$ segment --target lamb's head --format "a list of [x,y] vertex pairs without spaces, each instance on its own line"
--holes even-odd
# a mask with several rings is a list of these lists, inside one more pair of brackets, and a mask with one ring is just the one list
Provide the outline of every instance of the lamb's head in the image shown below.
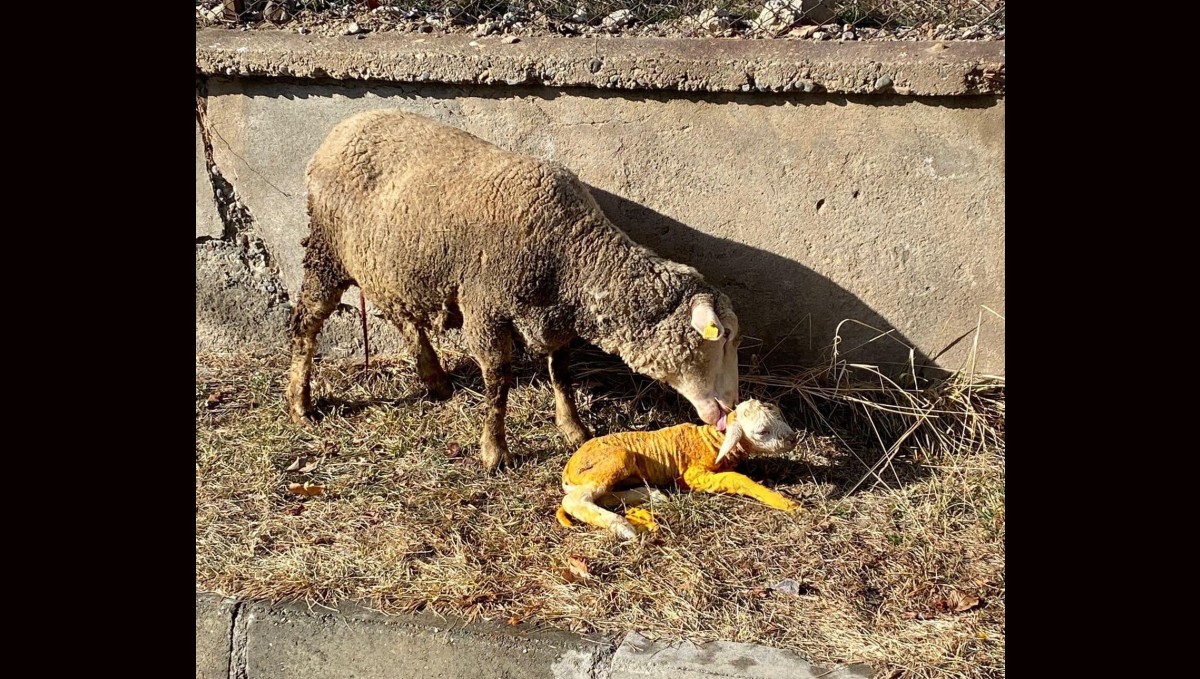
[[651,375],[665,382],[690,401],[703,421],[723,428],[724,416],[733,409],[738,400],[738,348],[741,338],[737,317],[728,298],[722,293],[708,294],[696,294],[675,313],[680,317],[663,324],[663,331],[676,334],[674,338],[663,338],[670,345],[685,352],[666,375]]
[[799,433],[789,426],[778,407],[752,399],[738,404],[725,434],[725,440],[717,457],[718,464],[737,448],[750,454],[765,453],[779,454],[794,449],[798,442]]

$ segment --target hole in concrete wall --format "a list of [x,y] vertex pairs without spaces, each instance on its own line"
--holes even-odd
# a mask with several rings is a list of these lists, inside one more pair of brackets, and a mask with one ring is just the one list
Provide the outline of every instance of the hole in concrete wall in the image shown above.
[[818,213],[822,212],[825,204],[825,199],[819,199],[816,204],[816,209]]

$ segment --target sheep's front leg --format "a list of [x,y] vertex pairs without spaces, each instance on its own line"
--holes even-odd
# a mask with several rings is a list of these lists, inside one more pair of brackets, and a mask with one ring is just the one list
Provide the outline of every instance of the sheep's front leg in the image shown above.
[[569,349],[565,346],[549,355],[549,368],[555,399],[555,420],[557,426],[570,445],[577,448],[592,436],[580,420],[575,401],[569,369]]
[[317,243],[308,247],[304,261],[305,271],[297,301],[290,318],[289,329],[291,344],[291,361],[286,397],[290,417],[296,424],[308,422],[312,411],[311,386],[312,363],[317,343],[317,337],[324,322],[334,310],[341,295],[349,285],[349,281],[333,272],[341,269]]
[[684,480],[690,488],[706,492],[738,494],[751,497],[771,507],[789,512],[800,508],[796,503],[780,494],[757,483],[742,474],[734,472],[725,472],[715,473],[700,469],[692,468],[685,473]]
[[497,324],[484,327],[470,328],[467,333],[470,348],[483,373],[487,408],[480,445],[480,457],[487,471],[494,471],[508,456],[505,428],[505,421],[508,391],[512,381],[512,364],[513,339],[511,328]]

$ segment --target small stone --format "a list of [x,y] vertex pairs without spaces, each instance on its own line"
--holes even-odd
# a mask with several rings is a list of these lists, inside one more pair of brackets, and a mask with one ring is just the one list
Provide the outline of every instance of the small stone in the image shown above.
[[884,75],[879,77],[875,82],[874,87],[875,91],[879,91],[891,86],[893,84],[893,80],[888,76]]
[[798,596],[809,589],[793,579],[785,579],[771,586],[771,589],[788,595]]
[[636,18],[631,10],[626,9],[622,9],[614,12],[605,17],[602,22],[603,27],[607,29],[611,29],[624,27],[634,23]]
[[744,92],[749,92],[751,89],[751,85],[747,83],[748,84],[743,84],[740,89]]
[[803,0],[767,0],[757,19],[751,22],[751,28],[753,32],[771,36],[776,36],[786,31],[800,21],[803,15]]
[[468,45],[474,47],[481,47],[481,44],[478,42],[473,40],[468,43]]
[[593,58],[589,63],[588,68],[591,73],[596,73],[602,68],[603,62],[598,58]]
[[700,28],[711,33],[714,33],[728,29],[732,24],[732,20],[730,15],[727,11],[715,7],[704,10],[699,14],[695,21]]
[[310,29],[306,27],[298,27],[296,30],[298,34],[302,35],[306,35],[311,33]]
[[823,31],[817,31],[812,34],[812,40],[817,41],[821,41],[826,40],[829,36],[829,34]]
[[274,2],[268,2],[263,11],[263,18],[273,23],[282,23],[287,21],[291,18],[290,14],[280,3]]
[[800,39],[810,39],[814,34],[820,30],[820,27],[815,25],[809,25],[800,27],[792,31],[791,35],[792,35]]
[[356,34],[360,31],[360,27],[357,23],[352,21],[347,26],[345,30],[345,35],[352,35]]
[[512,44],[520,42],[520,38],[512,35],[508,35],[501,39],[501,43],[508,44]]
[[844,41],[852,41],[858,39],[855,33],[851,31],[847,31],[842,34],[841,39]]
[[499,27],[495,21],[487,21],[478,27],[472,37],[484,37],[498,31]]

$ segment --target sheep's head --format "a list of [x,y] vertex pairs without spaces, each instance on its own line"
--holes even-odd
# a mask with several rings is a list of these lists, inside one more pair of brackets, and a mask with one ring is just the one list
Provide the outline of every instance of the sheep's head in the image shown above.
[[778,407],[752,399],[739,403],[725,433],[725,439],[715,461],[719,464],[737,448],[751,454],[764,453],[781,453],[793,450],[798,442],[798,433],[789,426]]
[[669,374],[656,377],[664,381],[690,401],[703,421],[723,428],[724,416],[733,409],[738,400],[738,347],[741,342],[738,320],[727,297],[719,294],[697,294],[678,313],[687,315],[686,322],[673,325],[684,333],[684,346],[688,353]]

